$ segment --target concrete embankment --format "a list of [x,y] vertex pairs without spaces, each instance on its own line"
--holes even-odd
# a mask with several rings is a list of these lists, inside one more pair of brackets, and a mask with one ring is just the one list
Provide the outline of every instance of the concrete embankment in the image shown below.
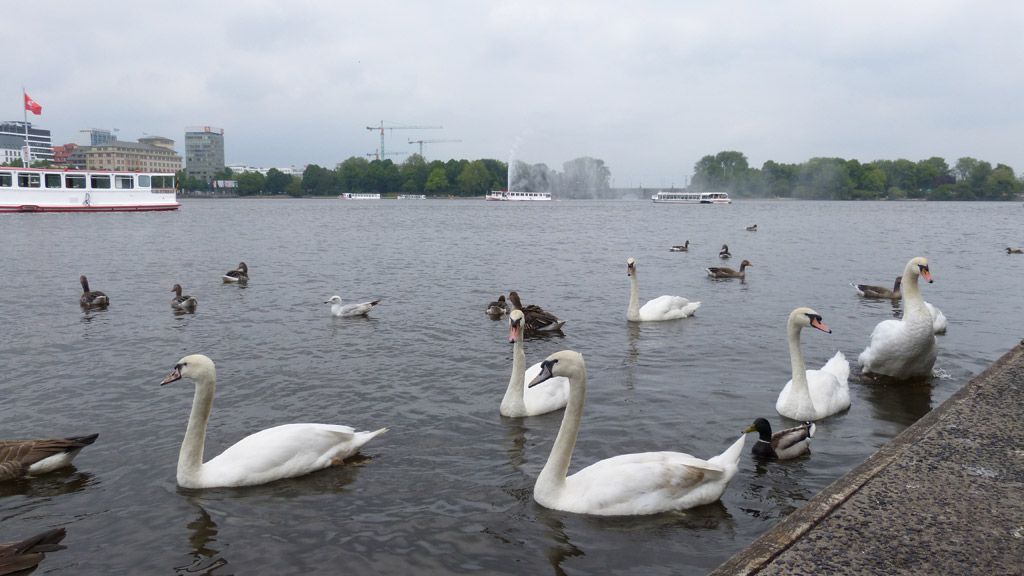
[[712,572],[712,576],[741,575],[860,575],[881,574],[944,575],[1024,575],[1024,341],[949,398],[852,470]]

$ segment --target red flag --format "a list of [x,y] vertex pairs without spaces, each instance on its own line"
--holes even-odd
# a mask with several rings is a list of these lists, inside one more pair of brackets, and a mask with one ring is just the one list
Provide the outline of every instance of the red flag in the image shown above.
[[41,105],[37,103],[30,97],[26,93],[24,94],[25,100],[25,109],[31,112],[36,115],[41,115],[42,109]]

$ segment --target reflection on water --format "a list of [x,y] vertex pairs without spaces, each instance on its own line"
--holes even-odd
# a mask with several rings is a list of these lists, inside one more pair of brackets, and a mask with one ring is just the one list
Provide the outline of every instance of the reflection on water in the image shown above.
[[563,563],[570,559],[584,557],[585,553],[570,541],[561,518],[561,514],[547,509],[540,508],[537,518],[541,523],[545,525],[546,529],[541,535],[545,540],[544,554],[557,576],[565,576],[567,573],[563,567]]
[[0,499],[12,496],[21,496],[27,499],[50,498],[73,494],[89,488],[98,487],[100,483],[94,474],[83,471],[79,471],[72,465],[41,476],[16,479],[0,482]]
[[186,525],[188,532],[187,538],[191,551],[192,562],[188,565],[174,567],[175,573],[181,575],[197,575],[204,576],[216,574],[219,569],[228,565],[227,559],[220,557],[220,550],[212,546],[217,542],[216,537],[218,533],[217,526],[208,512],[197,500],[189,498],[190,503],[198,510],[198,514]]

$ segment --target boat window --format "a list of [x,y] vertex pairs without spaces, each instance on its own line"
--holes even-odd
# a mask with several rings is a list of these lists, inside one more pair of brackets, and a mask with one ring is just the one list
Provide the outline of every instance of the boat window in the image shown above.
[[134,184],[132,175],[115,175],[115,188],[120,189],[132,189]]
[[12,187],[13,183],[12,172],[0,172],[0,187]]
[[44,179],[46,188],[61,188],[61,179],[60,174],[46,174]]
[[138,178],[139,178],[139,188],[147,188],[151,187],[151,176],[146,174],[140,174]]
[[79,174],[69,174],[65,176],[65,184],[66,188],[71,189],[82,189],[86,188],[86,182],[85,175]]
[[109,189],[111,186],[110,179],[110,175],[90,175],[90,188],[95,189]]
[[21,188],[36,188],[40,187],[40,175],[37,173],[18,173],[18,183]]

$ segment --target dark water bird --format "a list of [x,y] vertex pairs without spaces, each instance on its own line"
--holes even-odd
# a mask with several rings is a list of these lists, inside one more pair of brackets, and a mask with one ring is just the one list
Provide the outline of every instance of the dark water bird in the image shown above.
[[39,475],[50,472],[69,465],[83,448],[94,443],[99,434],[64,438],[0,441],[0,481]]
[[197,306],[197,299],[188,295],[182,295],[182,289],[180,284],[175,284],[172,290],[175,294],[171,304],[173,309],[187,311],[194,311]]
[[560,320],[553,314],[536,305],[523,306],[517,292],[513,291],[509,293],[508,301],[512,310],[521,310],[524,315],[524,335],[534,335],[540,333],[548,333],[560,331],[565,322],[564,320]]
[[746,230],[749,231],[757,231],[757,225],[756,224],[746,227]]
[[486,313],[493,316],[498,316],[508,314],[510,310],[509,305],[504,295],[499,295],[496,301],[489,303],[486,309]]
[[705,269],[710,277],[715,278],[745,278],[745,268],[748,266],[754,266],[747,260],[742,260],[739,271],[726,267],[710,267]]
[[796,458],[810,453],[810,438],[814,435],[815,425],[810,422],[773,433],[770,422],[764,418],[756,418],[750,427],[745,429],[743,433],[757,432],[759,436],[751,451],[754,456],[761,459],[780,460]]
[[689,245],[689,240],[686,240],[685,245],[676,245],[671,247],[669,251],[676,252],[684,252],[688,251]]
[[222,280],[227,283],[245,283],[249,280],[248,271],[248,267],[244,261],[239,264],[237,268],[229,271],[222,275]]
[[727,259],[732,257],[732,256],[727,245],[723,244],[721,249],[719,253],[719,258],[723,259]]
[[80,282],[83,289],[83,293],[80,299],[81,306],[86,308],[99,307],[106,307],[109,303],[109,299],[107,295],[100,291],[91,291],[89,285],[86,275],[82,275],[80,278]]
[[58,528],[42,532],[18,542],[0,543],[0,576],[19,574],[27,574],[44,560],[46,552],[52,552],[64,549],[67,547],[59,543],[66,537],[66,528]]
[[1020,254],[1024,253],[1021,249],[1013,249],[1009,247],[1006,248],[1008,254]]
[[902,276],[897,276],[891,290],[884,287],[862,284],[852,284],[856,289],[859,295],[866,298],[885,299],[900,299],[902,296],[901,286],[902,280]]

